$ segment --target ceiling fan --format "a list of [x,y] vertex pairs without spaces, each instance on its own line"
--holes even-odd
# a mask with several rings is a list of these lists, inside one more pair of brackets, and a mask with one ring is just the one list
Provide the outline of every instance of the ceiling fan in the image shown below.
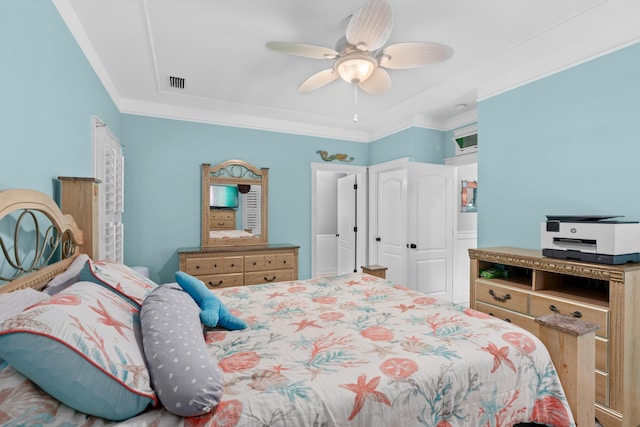
[[338,40],[334,49],[314,45],[286,42],[269,42],[265,45],[270,49],[307,58],[334,60],[332,68],[323,70],[306,79],[298,88],[299,92],[308,92],[319,88],[335,80],[339,77],[370,94],[377,95],[385,92],[391,88],[391,76],[383,69],[405,69],[421,67],[446,60],[452,56],[454,49],[445,45],[428,42],[403,42],[384,47],[390,36],[393,25],[393,18],[390,5],[383,0],[370,0],[352,15],[347,26],[346,34]]

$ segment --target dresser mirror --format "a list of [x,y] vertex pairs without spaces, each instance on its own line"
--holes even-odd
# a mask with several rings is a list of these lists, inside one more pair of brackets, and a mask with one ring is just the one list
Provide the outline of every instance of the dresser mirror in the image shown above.
[[201,247],[249,245],[264,245],[268,244],[267,231],[268,221],[267,217],[268,207],[268,168],[259,169],[246,162],[238,160],[230,160],[214,166],[207,164],[202,164],[202,195],[201,200],[202,212],[201,225],[202,223]]

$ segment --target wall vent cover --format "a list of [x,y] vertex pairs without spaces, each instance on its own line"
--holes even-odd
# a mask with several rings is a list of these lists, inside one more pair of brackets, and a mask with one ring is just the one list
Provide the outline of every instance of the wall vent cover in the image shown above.
[[184,89],[185,87],[185,78],[174,76],[169,76],[169,84],[171,88]]
[[477,152],[478,146],[478,136],[477,125],[474,125],[459,129],[454,132],[453,142],[455,143],[455,148],[456,156],[461,155]]

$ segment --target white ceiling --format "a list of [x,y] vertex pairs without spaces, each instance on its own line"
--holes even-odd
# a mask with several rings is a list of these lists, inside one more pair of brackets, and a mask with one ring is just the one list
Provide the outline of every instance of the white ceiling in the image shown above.
[[[332,66],[332,61],[303,58],[266,49],[266,41],[298,42],[334,48],[336,41],[344,35],[349,16],[364,4],[364,0],[52,0],[121,112],[369,142],[412,125],[447,130],[476,120],[477,101],[640,40],[640,0],[388,0],[394,13],[394,27],[387,45],[407,41],[431,41],[451,46],[455,53],[448,61],[423,68],[404,70],[388,70],[392,80],[391,91],[375,96],[359,91],[357,97],[358,123],[354,123],[354,87],[339,79],[310,93],[299,94],[296,87],[310,75]],[[169,88],[168,76],[185,77],[185,90]],[[464,109],[455,109],[457,104],[467,104]]]

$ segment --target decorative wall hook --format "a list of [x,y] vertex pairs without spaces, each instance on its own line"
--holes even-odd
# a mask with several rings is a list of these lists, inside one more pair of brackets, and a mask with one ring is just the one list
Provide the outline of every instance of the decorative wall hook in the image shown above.
[[331,155],[328,155],[328,152],[323,150],[318,150],[317,152],[324,161],[329,161],[338,160],[344,162],[352,162],[354,159],[354,157],[350,157],[346,154],[339,153]]

